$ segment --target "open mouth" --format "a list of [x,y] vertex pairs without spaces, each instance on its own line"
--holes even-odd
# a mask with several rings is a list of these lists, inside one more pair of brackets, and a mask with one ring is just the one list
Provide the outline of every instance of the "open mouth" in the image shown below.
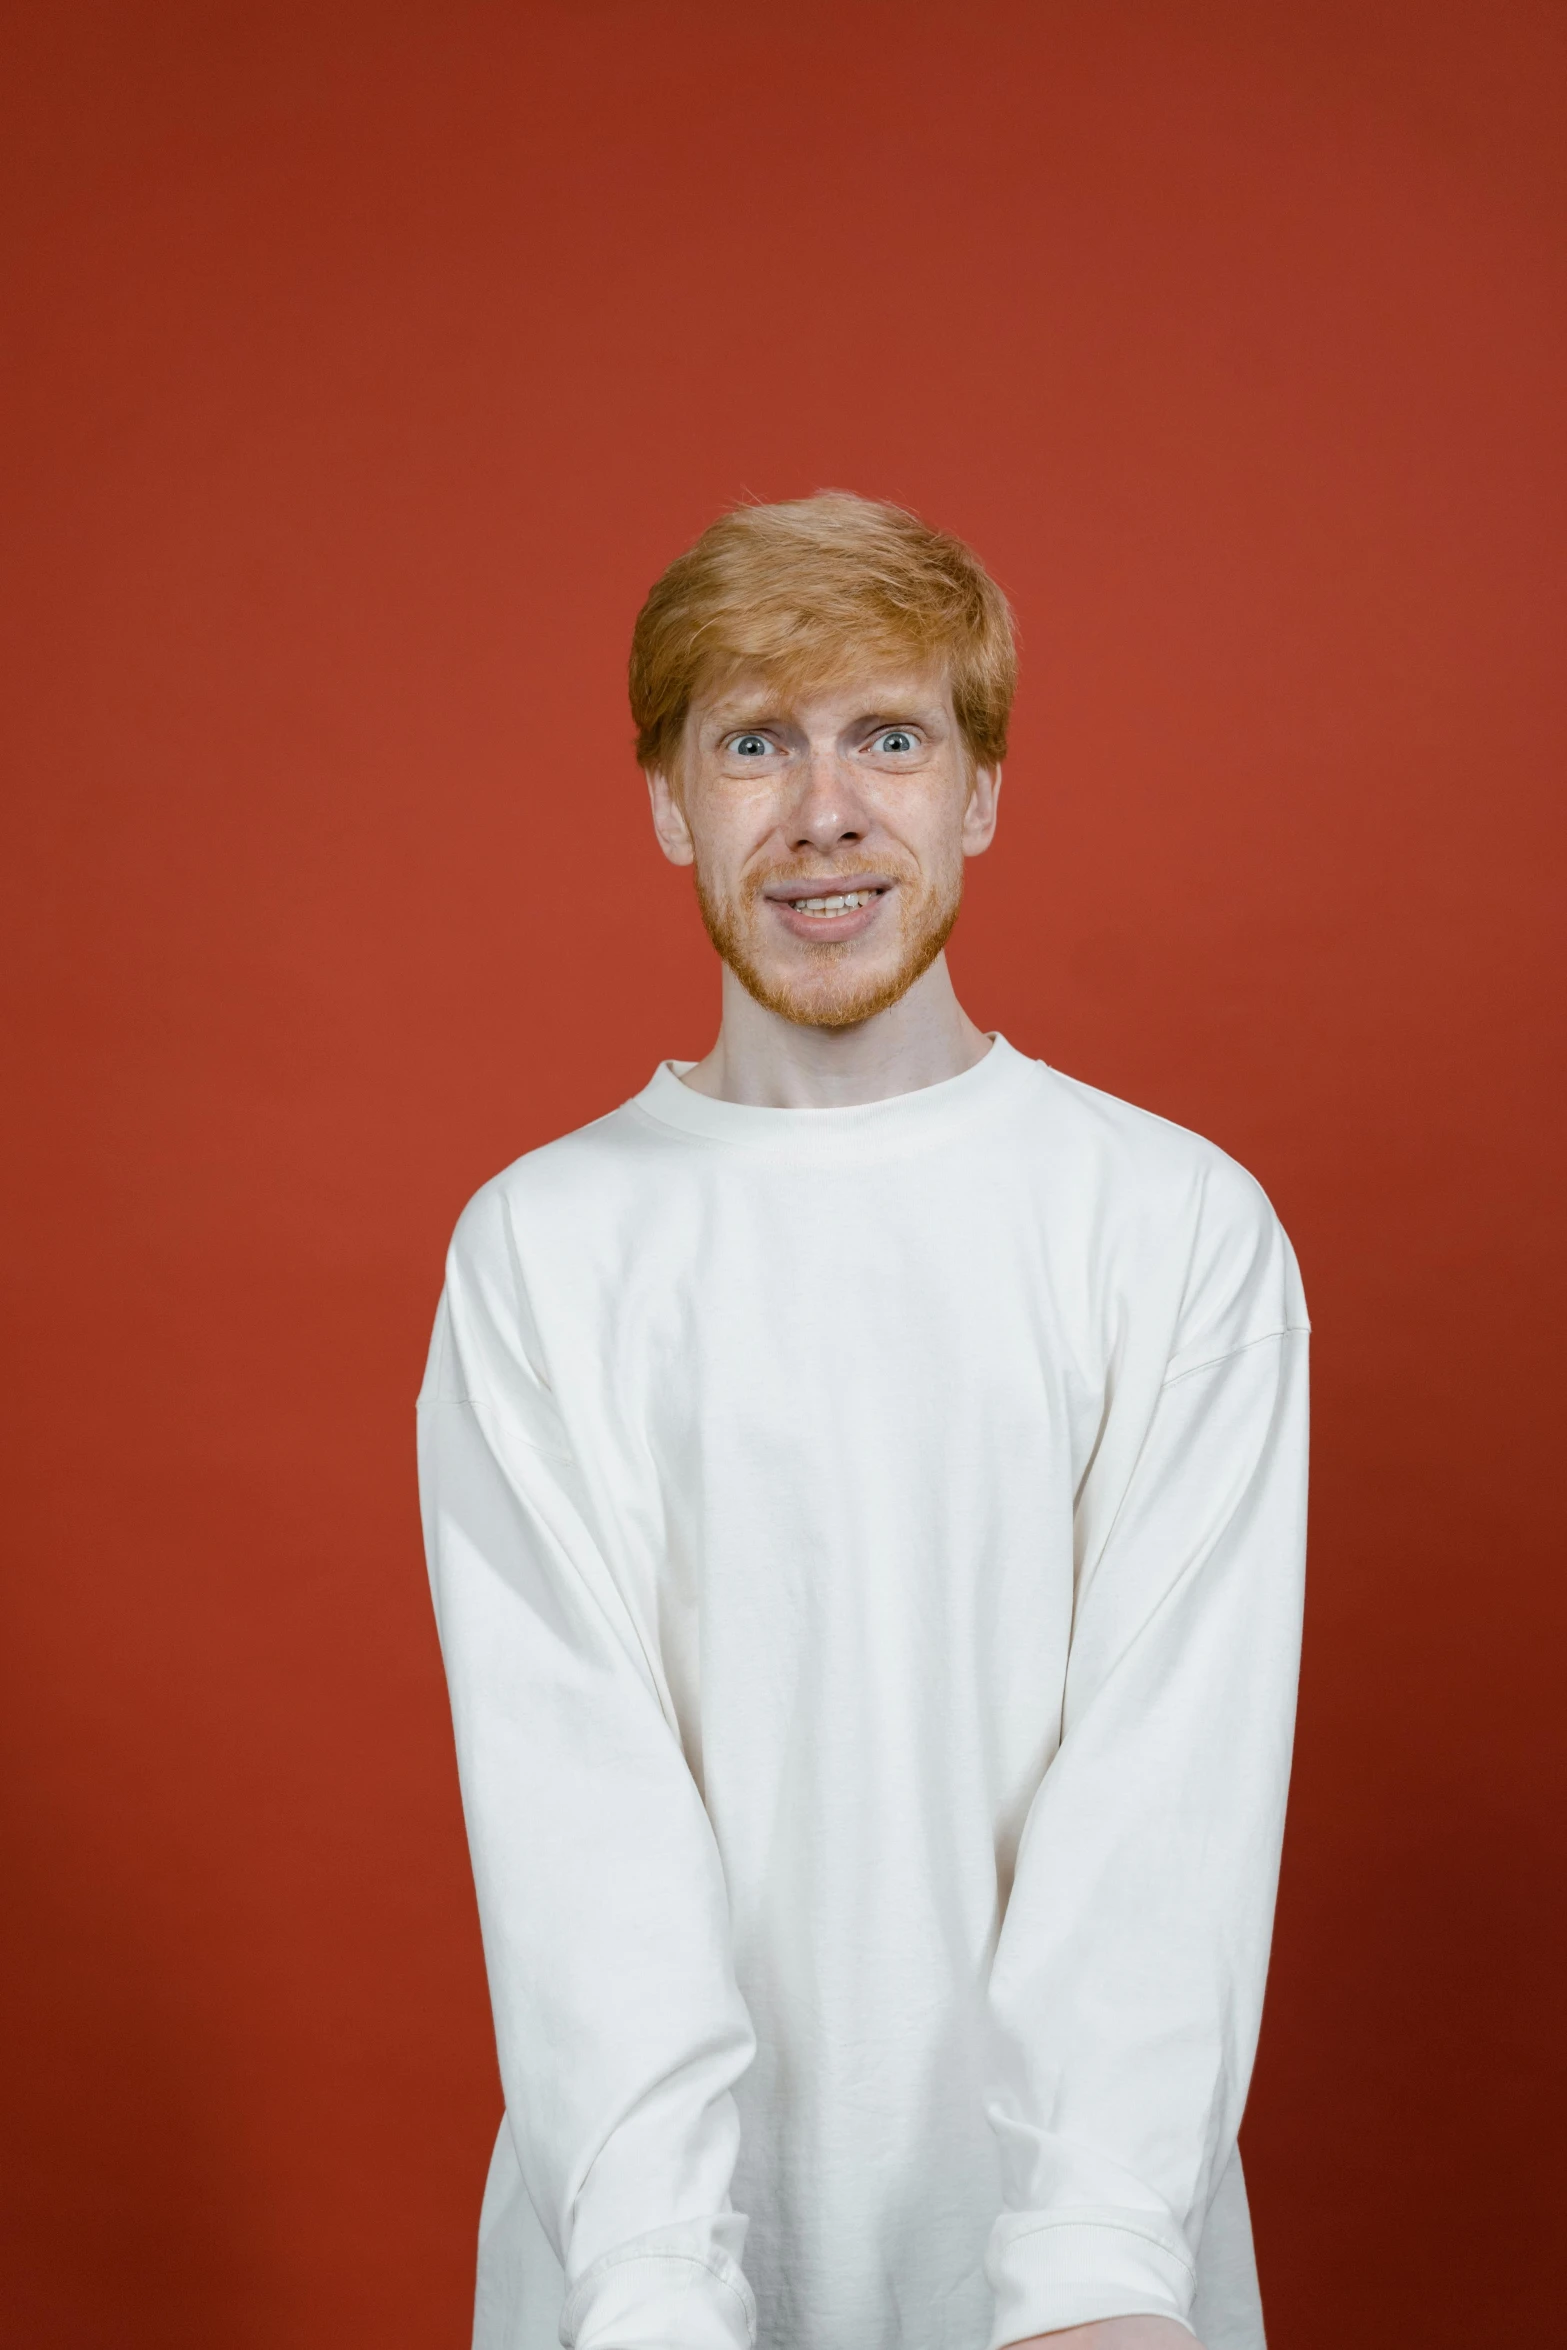
[[795,913],[818,918],[840,915],[870,904],[884,893],[881,888],[868,887],[835,894],[801,898],[791,898],[785,901]]
[[894,893],[898,878],[891,874],[872,872],[831,884],[824,878],[780,879],[762,892],[782,929],[797,940],[818,939],[825,945],[841,946],[854,942],[880,922],[880,902]]

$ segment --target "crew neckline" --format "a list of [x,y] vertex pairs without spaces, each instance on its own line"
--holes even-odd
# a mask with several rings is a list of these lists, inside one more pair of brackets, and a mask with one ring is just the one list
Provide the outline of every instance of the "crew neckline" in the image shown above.
[[664,1061],[629,1106],[665,1126],[705,1140],[812,1152],[903,1145],[936,1138],[1011,1094],[1024,1076],[1040,1066],[1012,1047],[999,1032],[993,1032],[990,1050],[967,1070],[932,1084],[865,1103],[819,1107],[786,1108],[736,1103],[695,1092],[682,1081],[682,1072],[696,1065],[690,1061]]

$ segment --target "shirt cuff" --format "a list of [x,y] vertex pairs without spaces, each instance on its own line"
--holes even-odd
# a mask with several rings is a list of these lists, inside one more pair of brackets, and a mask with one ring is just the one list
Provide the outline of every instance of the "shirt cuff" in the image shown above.
[[986,2272],[995,2294],[996,2310],[988,2350],[998,2350],[1036,2335],[1121,2316],[1144,2315],[1170,2318],[1189,2331],[1196,2272],[1183,2238],[1153,2214],[1116,2208],[1007,2214],[995,2225],[987,2252]]
[[755,2350],[757,2323],[755,2300],[735,2257],[714,2239],[721,2230],[707,2227],[662,2229],[632,2240],[601,2256],[576,2282],[566,2299],[558,2332],[567,2350],[723,2350]]

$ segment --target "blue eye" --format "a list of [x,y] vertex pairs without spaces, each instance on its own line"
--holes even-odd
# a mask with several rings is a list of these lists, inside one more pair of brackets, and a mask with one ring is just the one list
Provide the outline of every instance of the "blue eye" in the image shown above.
[[772,746],[768,739],[758,734],[745,734],[735,739],[733,746],[736,755],[747,759],[767,755]]
[[916,747],[914,737],[906,729],[892,729],[878,736],[876,746],[879,750],[892,754],[901,754],[911,751]]

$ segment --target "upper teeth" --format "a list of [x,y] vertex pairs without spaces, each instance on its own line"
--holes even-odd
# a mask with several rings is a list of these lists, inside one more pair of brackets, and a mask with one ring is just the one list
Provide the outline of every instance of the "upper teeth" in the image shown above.
[[836,914],[869,903],[877,893],[871,889],[864,889],[853,892],[794,901],[795,910],[809,914]]

